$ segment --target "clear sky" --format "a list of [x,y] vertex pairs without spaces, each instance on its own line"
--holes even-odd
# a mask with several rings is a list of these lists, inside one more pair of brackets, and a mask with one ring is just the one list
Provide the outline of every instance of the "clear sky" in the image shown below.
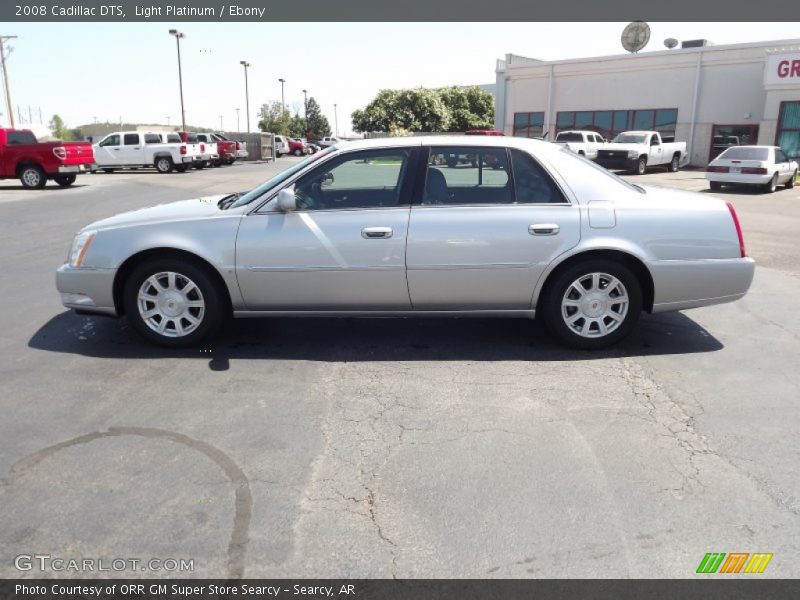
[[[263,101],[280,100],[280,77],[286,79],[285,98],[290,110],[302,112],[304,87],[317,99],[334,127],[334,104],[338,104],[339,132],[350,132],[350,112],[365,105],[379,89],[493,83],[495,60],[511,53],[548,60],[622,53],[620,35],[625,23],[184,23],[176,25],[188,36],[181,42],[187,123],[218,129],[223,116],[223,130],[236,129],[236,107],[241,109],[241,130],[245,128],[244,74],[239,60],[250,61],[249,77],[251,129],[256,130],[256,112]],[[0,33],[19,35],[8,63],[13,102],[26,115],[30,106],[37,122],[40,106],[46,123],[57,112],[70,127],[97,121],[165,123],[180,123],[175,39],[168,35],[169,23],[114,23],[16,24],[0,23]],[[799,38],[799,23],[781,23],[651,23],[652,39],[643,52],[664,50],[663,40],[706,38],[716,44]]]

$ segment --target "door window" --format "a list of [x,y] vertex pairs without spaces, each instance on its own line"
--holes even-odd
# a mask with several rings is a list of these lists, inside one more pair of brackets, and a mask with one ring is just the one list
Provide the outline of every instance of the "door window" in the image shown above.
[[326,163],[300,179],[295,185],[295,191],[298,210],[320,210],[395,207],[400,205],[402,182],[410,159],[410,149],[391,149],[349,153]]
[[98,146],[104,147],[111,146],[120,146],[120,136],[115,134],[108,137],[103,140]]
[[789,160],[785,153],[780,149],[776,149],[775,153],[776,155],[776,162],[779,163],[785,163],[789,162]]
[[124,145],[128,146],[139,145],[139,134],[125,134],[123,139]]
[[565,197],[552,179],[536,161],[528,154],[517,149],[511,149],[512,164],[515,193],[515,203],[567,203]]
[[429,155],[423,199],[423,204],[430,205],[508,204],[513,203],[513,193],[510,182],[508,157],[505,148],[433,147]]

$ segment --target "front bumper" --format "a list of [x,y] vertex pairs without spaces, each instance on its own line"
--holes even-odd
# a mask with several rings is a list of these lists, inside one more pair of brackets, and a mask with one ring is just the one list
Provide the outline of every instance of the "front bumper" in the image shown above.
[[85,163],[87,164],[71,165],[60,165],[58,168],[58,174],[73,174],[89,172],[93,171],[97,169],[98,165],[94,163]]
[[652,275],[654,284],[654,300],[653,313],[687,309],[735,301],[743,297],[747,292],[752,282],[755,269],[755,261],[750,257],[732,259],[678,260],[654,261],[647,264]]
[[116,316],[118,315],[113,298],[113,286],[116,269],[108,269],[72,268],[66,262],[56,271],[56,288],[60,294],[62,303],[65,307],[82,311]]
[[609,157],[605,157],[598,155],[595,159],[596,163],[608,169],[632,171],[636,170],[638,161],[636,159]]

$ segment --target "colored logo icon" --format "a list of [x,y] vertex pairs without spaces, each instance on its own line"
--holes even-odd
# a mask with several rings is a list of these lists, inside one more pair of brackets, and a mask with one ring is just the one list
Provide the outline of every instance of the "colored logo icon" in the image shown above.
[[759,574],[764,572],[773,556],[773,553],[706,553],[704,557],[697,568],[696,573],[711,574],[717,573],[722,574],[737,574],[741,573],[750,574]]

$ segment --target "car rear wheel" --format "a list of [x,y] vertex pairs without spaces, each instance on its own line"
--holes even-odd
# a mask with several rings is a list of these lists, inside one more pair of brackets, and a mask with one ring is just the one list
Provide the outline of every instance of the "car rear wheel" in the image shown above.
[[303,153],[301,149],[297,148],[293,151],[293,154],[298,157],[302,156]]
[[185,173],[188,169],[188,165],[184,164],[179,164],[181,165],[175,165],[174,167],[175,171],[181,173]]
[[670,162],[667,167],[668,172],[672,172],[673,173],[678,171],[680,167],[680,163],[679,156],[675,155]]
[[599,349],[612,345],[627,336],[635,326],[642,309],[642,297],[641,286],[635,275],[625,266],[607,259],[590,259],[572,266],[557,274],[555,280],[547,288],[542,307],[545,324],[558,340],[571,347],[581,349]]
[[786,190],[787,189],[791,189],[794,187],[796,178],[797,178],[797,171],[795,171],[785,185]]
[[644,175],[646,172],[647,163],[647,159],[645,157],[641,157],[638,161],[636,167],[636,174],[640,175]]
[[174,166],[172,159],[169,157],[158,157],[155,162],[155,167],[160,174],[169,173],[173,170]]
[[25,188],[32,189],[41,189],[45,187],[47,179],[45,172],[40,166],[33,164],[24,166],[19,170],[19,177],[22,184]]
[[769,182],[763,188],[764,192],[769,193],[773,193],[776,191],[778,183],[778,173],[775,173]]
[[61,187],[68,187],[72,185],[76,181],[77,177],[75,174],[71,174],[67,175],[63,175],[54,177],[54,181]]
[[720,182],[715,182],[713,181],[709,183],[710,189],[713,191],[718,191],[722,189],[722,183]]
[[214,333],[223,320],[223,295],[205,269],[191,262],[178,259],[160,259],[145,263],[136,268],[125,283],[123,295],[124,309],[129,321],[136,331],[146,339],[160,345],[172,347],[190,346]]
[[103,168],[102,171],[109,174],[114,172],[114,169],[110,168]]

